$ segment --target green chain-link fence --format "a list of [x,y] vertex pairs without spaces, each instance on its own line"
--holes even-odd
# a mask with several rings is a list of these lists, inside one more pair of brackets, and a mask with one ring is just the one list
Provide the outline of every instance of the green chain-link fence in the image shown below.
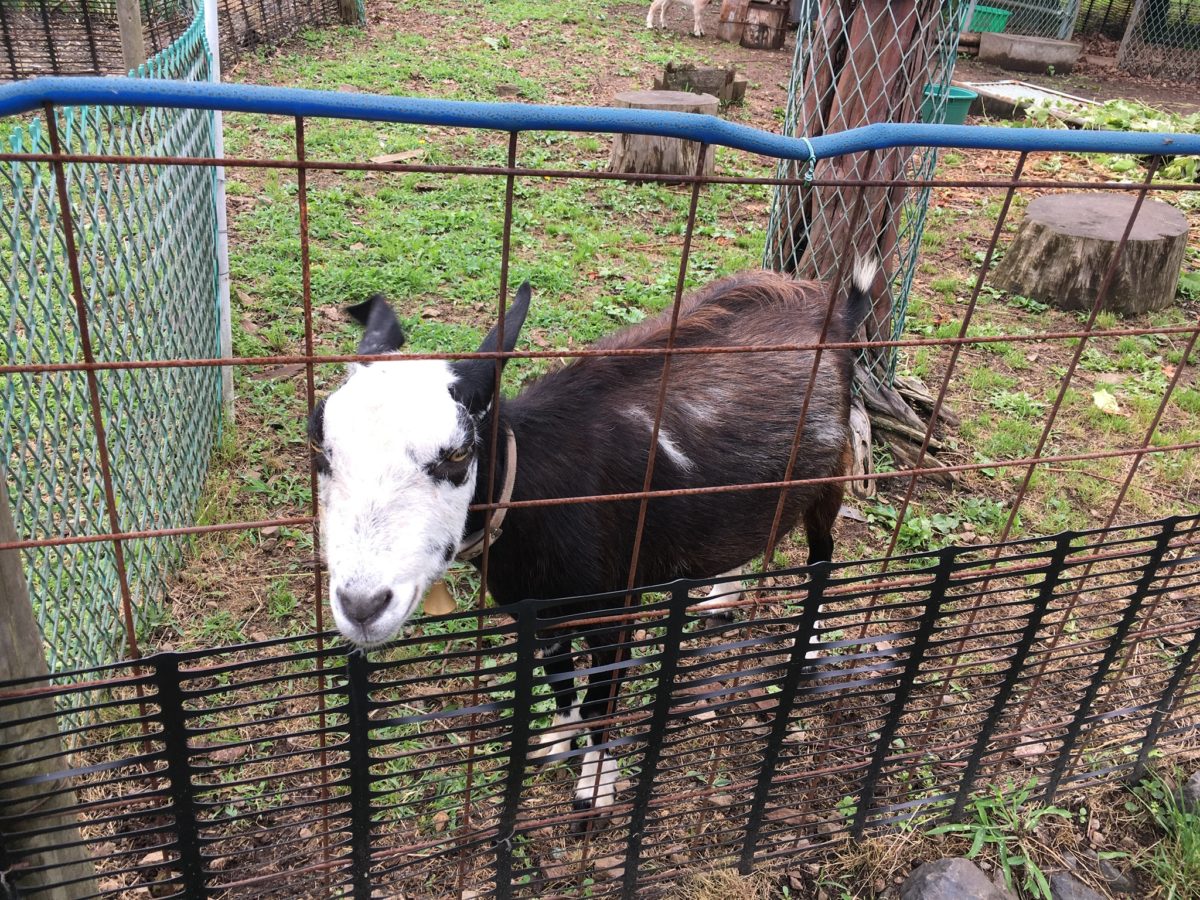
[[[98,361],[218,356],[216,176],[212,167],[67,164],[65,170],[93,351]],[[99,372],[99,387],[120,528],[132,530],[190,525],[220,423],[220,369],[165,368]],[[13,512],[21,539],[110,531],[84,372],[10,374],[3,378],[0,438]],[[0,313],[5,329],[0,358],[11,365],[82,360],[82,353],[54,173],[48,164],[11,163],[0,166],[0,194],[3,198]],[[126,654],[114,547],[105,542],[26,550],[27,570],[52,669],[60,671],[109,662]],[[212,156],[214,139],[213,114],[202,111],[89,107],[59,109],[56,121],[65,152],[159,156]],[[143,626],[165,597],[166,578],[181,549],[178,540],[127,541],[125,550],[134,620]],[[136,73],[142,77],[205,81],[211,66],[200,5],[183,36]],[[50,152],[46,125],[36,120],[5,135],[9,145],[18,152]]]
[[1118,55],[1118,67],[1131,74],[1178,80],[1200,81],[1200,0],[1136,0]]
[[[954,0],[861,0],[847,7],[807,0],[799,21],[809,23],[798,31],[783,133],[807,138],[875,122],[902,121],[945,122],[950,84],[966,7]],[[914,275],[929,195],[929,188],[806,186],[776,188],[772,203],[764,267],[833,283],[838,293],[846,288],[851,270],[845,249],[882,260],[887,277],[877,286],[876,309],[867,326],[870,340],[897,340],[903,333],[908,294]],[[874,155],[869,168],[864,154],[824,161],[811,168],[816,179],[928,179],[936,167],[936,151],[927,147],[916,151],[888,150]],[[895,374],[896,352],[892,347],[865,361],[877,383],[890,383]],[[809,171],[805,162],[781,162],[779,177],[801,178]]]
[[[972,15],[975,25],[968,23],[966,30],[1000,30],[1008,33],[1068,40],[1074,31],[1080,8],[1080,0],[982,0],[977,4],[972,4],[977,11]],[[985,15],[990,10],[998,10],[1007,14],[1002,27],[980,26],[980,22],[992,17]]]

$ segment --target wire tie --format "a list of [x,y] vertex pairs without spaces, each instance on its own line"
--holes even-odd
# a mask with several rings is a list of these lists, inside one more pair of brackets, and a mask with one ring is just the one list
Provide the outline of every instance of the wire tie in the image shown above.
[[808,163],[804,178],[805,182],[812,182],[815,174],[815,167],[817,159],[815,150],[810,140],[806,137],[800,137],[808,151],[809,155]]

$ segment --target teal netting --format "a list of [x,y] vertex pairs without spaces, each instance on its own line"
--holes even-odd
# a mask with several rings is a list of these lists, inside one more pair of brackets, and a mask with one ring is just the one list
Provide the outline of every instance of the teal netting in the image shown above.
[[[783,133],[809,137],[878,122],[944,122],[959,37],[967,7],[956,0],[862,0],[850,8],[805,0],[797,39]],[[868,340],[897,340],[903,335],[908,296],[917,263],[929,196],[929,188],[806,186],[779,186],[773,195],[763,267],[831,283],[840,276],[835,292],[844,291],[852,269],[845,262],[846,250],[881,260],[887,276],[877,285],[875,310],[867,324]],[[936,168],[937,153],[933,148],[879,151],[868,172],[864,153],[822,161],[811,169],[816,179],[929,179]],[[876,382],[891,383],[896,371],[897,349],[884,348],[863,359]],[[780,161],[779,177],[799,178],[808,174],[808,163]]]
[[[192,358],[218,356],[215,171],[212,167],[66,164],[66,176],[93,350],[97,360]],[[221,419],[220,370],[213,368],[164,368],[100,373],[98,382],[121,530],[176,527],[191,524]],[[3,464],[17,529],[24,540],[110,531],[84,372],[10,374],[0,385]],[[53,169],[45,164],[11,163],[0,166],[2,235],[0,313],[5,329],[0,359],[12,364],[40,364],[83,359]],[[126,643],[113,545],[103,542],[26,550],[30,589],[54,672],[105,663],[125,656]],[[86,107],[59,109],[56,120],[64,151],[104,155],[212,156],[214,116],[204,111]],[[135,622],[143,626],[165,598],[167,578],[182,549],[177,539],[126,542],[125,549]],[[138,77],[207,80],[210,61],[199,4],[193,22],[178,41],[137,71]],[[37,120],[8,134],[5,140],[17,152],[50,152],[45,124]]]

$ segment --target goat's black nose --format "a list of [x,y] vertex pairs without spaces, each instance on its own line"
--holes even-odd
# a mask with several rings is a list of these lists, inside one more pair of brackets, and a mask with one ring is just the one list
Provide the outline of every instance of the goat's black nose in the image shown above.
[[373,592],[367,592],[338,588],[337,593],[338,599],[347,616],[360,624],[365,625],[377,617],[392,599],[394,593],[388,588],[383,588]]

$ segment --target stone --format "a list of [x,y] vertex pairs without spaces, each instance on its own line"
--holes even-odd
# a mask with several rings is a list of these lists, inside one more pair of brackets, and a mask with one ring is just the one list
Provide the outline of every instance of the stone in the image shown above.
[[624,857],[617,855],[596,859],[594,863],[594,872],[597,879],[617,881],[624,877]]
[[1096,866],[1108,889],[1115,894],[1126,894],[1133,895],[1139,893],[1136,877],[1130,872],[1124,872],[1107,860],[1097,859]]
[[1061,871],[1053,874],[1050,878],[1051,896],[1052,900],[1104,900],[1103,896],[1069,872]]
[[1192,810],[1200,814],[1200,771],[1197,771],[1185,782],[1181,789],[1180,793],[1181,805],[1186,809]]
[[980,34],[979,61],[996,65],[1011,71],[1063,74],[1071,71],[1082,52],[1082,44],[1047,38],[998,32],[985,32]]
[[899,889],[900,900],[1011,900],[1011,895],[995,886],[973,862],[964,858],[944,858],[922,864],[907,877]]

